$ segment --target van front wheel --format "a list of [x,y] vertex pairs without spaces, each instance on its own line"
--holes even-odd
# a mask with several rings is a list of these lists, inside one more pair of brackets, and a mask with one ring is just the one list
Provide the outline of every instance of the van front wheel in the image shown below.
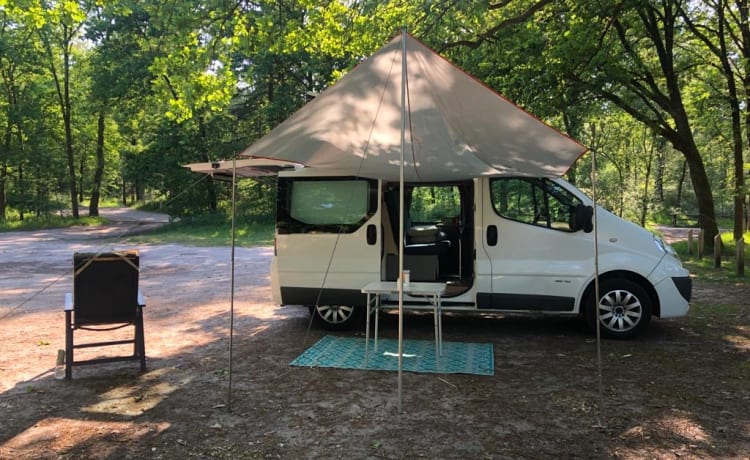
[[348,330],[353,328],[360,316],[360,309],[353,306],[345,305],[318,305],[311,307],[311,313],[316,323],[325,329],[330,330]]
[[[623,339],[629,339],[637,336],[645,329],[650,321],[652,313],[652,304],[651,299],[645,290],[635,282],[625,279],[612,279],[601,282],[599,302],[597,302],[602,336],[610,338]],[[587,303],[586,319],[589,326],[595,331],[597,312],[593,304],[595,294],[591,294]]]

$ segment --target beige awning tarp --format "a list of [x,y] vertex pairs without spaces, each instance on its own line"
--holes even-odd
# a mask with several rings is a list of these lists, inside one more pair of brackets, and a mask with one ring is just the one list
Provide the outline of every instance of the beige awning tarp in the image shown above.
[[[485,175],[506,174],[555,177],[564,174],[586,148],[488,88],[407,34],[406,41],[406,113],[405,180],[422,182],[467,179]],[[242,152],[245,157],[282,160],[302,164],[307,167],[343,170],[364,177],[398,180],[401,148],[402,39],[399,35],[267,134]]]

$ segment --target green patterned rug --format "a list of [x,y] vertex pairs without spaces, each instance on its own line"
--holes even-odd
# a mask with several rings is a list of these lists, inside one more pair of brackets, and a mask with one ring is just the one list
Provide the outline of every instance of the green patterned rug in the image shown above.
[[[379,339],[377,353],[374,349],[374,340],[370,339],[368,357],[365,357],[365,338],[325,336],[289,364],[293,366],[314,367],[329,367],[351,369],[398,371],[398,341],[393,339]],[[404,340],[402,367],[403,371],[429,373],[494,375],[494,356],[492,344],[483,343],[443,342],[443,352],[439,360],[435,360],[435,342],[424,340]]]

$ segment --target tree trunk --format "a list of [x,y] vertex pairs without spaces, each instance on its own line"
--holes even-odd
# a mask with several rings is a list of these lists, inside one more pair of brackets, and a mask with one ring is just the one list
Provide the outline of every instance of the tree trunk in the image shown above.
[[[740,21],[739,26],[741,33],[743,46],[740,48],[742,53],[743,59],[742,59],[744,70],[742,77],[742,81],[744,88],[744,95],[745,103],[744,116],[745,132],[750,134],[750,106],[747,105],[750,104],[750,14],[748,10],[748,0],[737,0],[736,4],[740,12]],[[749,146],[750,144],[750,135],[747,135],[747,140]],[[747,222],[748,228],[750,230],[750,222]],[[744,182],[744,169],[742,172]],[[742,199],[744,204],[744,193]]]
[[718,225],[716,218],[712,193],[705,169],[701,158],[696,146],[693,143],[692,146],[683,150],[686,160],[695,194],[699,212],[699,225],[704,230],[703,235],[704,247],[708,248],[713,246],[714,237],[718,234]]
[[[646,166],[645,183],[642,197],[641,202],[640,225],[643,227],[645,227],[648,208],[649,196],[649,185],[651,174],[654,152],[655,148],[653,144],[650,146],[644,146],[645,149],[648,149],[648,154]],[[644,143],[645,145],[645,138]]]
[[0,222],[5,222],[7,218],[6,215],[7,200],[5,191],[6,187],[7,179],[7,166],[4,161],[0,166]]
[[683,109],[673,115],[680,138],[678,142],[673,144],[677,150],[681,151],[685,158],[695,195],[699,213],[699,225],[703,230],[703,242],[705,248],[712,248],[715,235],[719,234],[711,188],[705,168],[688,123],[687,115]]
[[12,131],[10,122],[9,122],[6,129],[5,137],[2,154],[0,156],[0,222],[6,222],[6,209],[7,205],[6,198],[6,186],[8,174],[7,162],[6,158],[8,157],[10,151],[12,138]]
[[658,97],[656,102],[668,113],[674,126],[662,125],[659,129],[678,151],[682,152],[686,160],[698,206],[700,227],[703,228],[703,241],[707,249],[713,247],[714,238],[718,233],[714,204],[711,188],[702,158],[696,144],[682,97],[679,75],[674,63],[674,52],[677,10],[680,6],[680,2],[665,1],[662,5],[665,10],[659,11],[655,5],[645,7],[639,14],[658,57],[666,92]]
[[[719,57],[722,62],[722,66],[727,82],[731,112],[733,146],[734,162],[734,223],[733,230],[734,242],[741,238],[744,232],[744,181],[744,166],[741,112],[738,94],[735,81],[735,76],[729,58],[724,30],[725,26],[725,20],[723,2],[719,2],[719,30],[721,53]],[[750,46],[750,43],[745,43],[745,46]]]
[[74,156],[71,114],[70,87],[70,52],[71,32],[68,25],[62,24],[63,33],[62,44],[63,60],[63,77],[61,83],[55,62],[54,53],[48,39],[43,36],[41,37],[45,45],[49,61],[49,69],[52,74],[64,123],[65,146],[68,173],[69,193],[72,215],[75,219],[79,219],[78,201],[77,182],[75,166],[75,156]]
[[[201,157],[202,161],[207,162],[211,161],[207,154],[208,150],[207,143],[207,135],[204,117],[200,115],[199,122],[199,136],[201,144]],[[208,205],[210,212],[214,213],[218,208],[218,203],[217,194],[215,188],[214,181],[210,180],[209,181],[205,181],[208,198]]]
[[25,216],[25,202],[24,204],[25,188],[23,170],[23,163],[18,164],[18,189],[20,198],[19,207],[18,212],[19,210],[19,220],[24,222]]
[[69,88],[70,84],[70,68],[68,47],[66,45],[64,56],[64,91],[62,104],[65,138],[65,146],[69,172],[71,205],[72,216],[76,219],[79,219],[79,214],[77,196],[77,185],[75,167],[75,160],[73,144],[72,126],[72,113]]
[[78,203],[82,203],[84,200],[84,177],[86,168],[85,159],[82,154],[79,159],[78,180],[78,184],[77,188],[78,194]]
[[94,173],[89,208],[89,216],[98,216],[101,185],[105,166],[104,151],[105,129],[105,117],[104,110],[100,110],[98,118],[97,140],[96,147],[96,165]]
[[[727,83],[727,101],[731,111],[732,143],[734,170],[733,198],[734,202],[734,222],[733,235],[735,241],[742,237],[744,226],[744,186],[742,129],[741,112],[735,76],[732,64],[729,59],[730,53],[727,44],[727,33],[732,27],[727,21],[726,9],[728,6],[724,0],[719,0],[713,6],[717,21],[715,36],[706,35],[705,29],[697,26],[692,20],[690,16],[681,9],[681,13],[691,31],[698,37],[715,56],[721,65],[721,71]],[[750,46],[750,42],[744,42],[745,47]],[[745,17],[747,8],[745,4]]]
[[677,192],[677,196],[676,198],[677,202],[677,206],[681,208],[682,206],[682,199],[685,179],[687,171],[687,161],[683,160],[679,178],[678,181]]
[[[563,119],[565,128],[567,134],[575,139],[580,137],[580,127],[581,123],[576,121],[579,119],[575,117],[571,117],[570,113],[565,109],[562,114]],[[576,171],[578,162],[574,162],[572,166],[568,170],[566,173],[568,182],[575,186],[576,184]]]
[[664,177],[666,170],[666,162],[665,143],[655,139],[654,142],[657,142],[656,151],[656,159],[655,184],[655,192],[658,198],[659,203],[663,204],[665,199],[664,192]]

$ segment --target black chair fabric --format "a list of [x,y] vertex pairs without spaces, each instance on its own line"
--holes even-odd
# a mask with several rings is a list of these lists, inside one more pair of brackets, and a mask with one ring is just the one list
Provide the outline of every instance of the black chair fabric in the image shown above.
[[74,292],[75,322],[76,326],[103,324],[109,324],[121,322],[132,322],[135,316],[138,305],[137,299],[139,276],[139,254],[133,251],[125,253],[104,253],[100,254],[82,253],[74,253]]
[[[137,251],[90,253],[75,253],[73,257],[74,267],[74,286],[72,310],[66,310],[66,378],[72,378],[72,367],[76,365],[93,364],[117,361],[140,361],[142,371],[146,371],[145,342],[144,338],[142,306],[139,301],[139,255]],[[76,344],[74,338],[75,329],[84,329],[105,332],[115,328],[134,326],[134,335],[132,339]],[[133,355],[115,356],[75,361],[74,349],[133,344]]]

